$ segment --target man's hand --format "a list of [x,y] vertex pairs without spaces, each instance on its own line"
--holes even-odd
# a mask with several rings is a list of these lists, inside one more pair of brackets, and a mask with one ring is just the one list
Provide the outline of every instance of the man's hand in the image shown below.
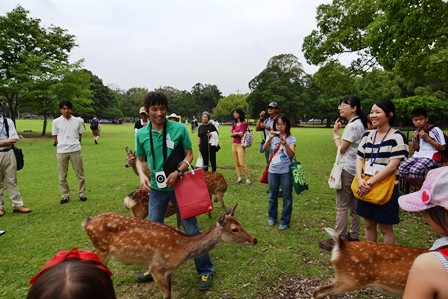
[[144,175],[142,176],[140,176],[140,186],[143,190],[148,191],[150,191],[150,182],[149,178]]
[[171,173],[168,177],[166,181],[167,186],[169,187],[175,184],[179,178],[179,173],[176,171],[175,171]]

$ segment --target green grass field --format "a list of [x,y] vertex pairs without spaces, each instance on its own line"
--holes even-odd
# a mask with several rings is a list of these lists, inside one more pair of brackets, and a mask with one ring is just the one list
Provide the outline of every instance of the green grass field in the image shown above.
[[[335,150],[331,130],[323,128],[294,128],[293,133],[297,140],[296,156],[304,166],[310,189],[298,196],[294,195],[293,215],[290,229],[283,231],[267,226],[267,186],[257,182],[264,169],[264,155],[258,152],[261,133],[256,132],[253,146],[246,151],[246,159],[253,183],[249,186],[233,184],[236,178],[231,150],[230,127],[222,125],[219,129],[221,150],[217,153],[218,169],[226,178],[229,186],[224,198],[227,206],[237,203],[236,217],[242,222],[243,226],[260,241],[255,247],[244,247],[226,244],[214,249],[211,254],[216,270],[213,285],[209,291],[201,292],[196,289],[197,279],[193,261],[186,261],[175,274],[172,282],[174,298],[275,298],[279,284],[291,277],[321,278],[325,280],[331,277],[330,253],[319,249],[318,242],[327,237],[323,227],[334,227],[335,211],[335,192],[327,187],[327,179],[334,160]],[[18,173],[19,186],[26,206],[32,209],[32,213],[25,215],[12,213],[11,202],[4,191],[6,214],[0,218],[0,230],[7,230],[6,234],[0,237],[0,298],[24,298],[29,288],[28,282],[55,253],[75,247],[82,249],[94,249],[80,225],[84,218],[103,212],[111,212],[130,215],[123,205],[123,198],[139,185],[138,178],[131,169],[125,168],[125,146],[134,147],[133,124],[119,125],[102,125],[102,134],[98,145],[94,145],[89,128],[83,137],[82,144],[88,202],[77,201],[76,181],[73,171],[69,169],[69,182],[71,189],[71,202],[61,206],[57,171],[56,150],[50,137],[26,138],[19,143],[25,154],[25,168]],[[143,270],[140,266],[127,265],[111,260],[108,265],[114,274],[113,281],[118,298],[161,298],[161,294],[153,283],[138,284],[134,275]],[[401,245],[429,246],[435,237],[420,214],[401,213],[402,222],[396,226],[397,243]],[[42,120],[17,120],[18,131],[29,130],[41,132]],[[198,217],[201,229],[209,228],[223,212],[217,205],[211,219],[204,215]],[[197,136],[192,136],[194,153],[197,154]],[[175,218],[166,219],[168,224],[175,225]],[[47,129],[51,132],[51,121]]]

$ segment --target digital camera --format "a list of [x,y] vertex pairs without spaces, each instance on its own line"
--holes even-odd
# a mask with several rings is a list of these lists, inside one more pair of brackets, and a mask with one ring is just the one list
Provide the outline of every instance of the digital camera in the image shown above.
[[279,137],[280,136],[280,132],[279,131],[275,131],[274,134],[275,137]]
[[166,188],[166,175],[164,171],[160,171],[155,173],[155,177],[158,188]]

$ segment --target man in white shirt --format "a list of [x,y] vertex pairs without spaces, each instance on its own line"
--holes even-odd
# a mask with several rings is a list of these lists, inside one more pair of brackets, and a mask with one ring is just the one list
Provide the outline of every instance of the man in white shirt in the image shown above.
[[18,188],[17,175],[17,164],[14,152],[11,148],[19,138],[13,122],[12,120],[3,116],[0,103],[0,129],[1,127],[0,136],[0,216],[5,215],[5,210],[3,192],[5,185],[8,192],[8,194],[13,204],[13,212],[24,213],[28,213],[32,211],[24,206],[22,198]]
[[73,107],[71,101],[62,101],[59,105],[60,111],[62,115],[53,121],[52,128],[52,133],[54,140],[54,145],[57,146],[57,155],[59,178],[61,195],[62,197],[60,201],[61,204],[66,204],[69,200],[69,195],[70,191],[67,180],[68,164],[70,160],[74,169],[78,183],[78,196],[81,201],[86,201],[87,199],[85,192],[85,180],[81,150],[81,146],[82,124],[77,117],[71,115]]
[[436,126],[428,124],[428,120],[427,111],[422,108],[415,108],[412,113],[412,119],[413,123],[416,128],[413,135],[412,142],[414,153],[411,158],[402,163],[399,167],[400,176],[406,177],[414,185],[418,187],[422,185],[424,179],[425,171],[430,168],[436,165],[436,163],[441,158],[439,152],[445,150],[446,142],[442,130]]

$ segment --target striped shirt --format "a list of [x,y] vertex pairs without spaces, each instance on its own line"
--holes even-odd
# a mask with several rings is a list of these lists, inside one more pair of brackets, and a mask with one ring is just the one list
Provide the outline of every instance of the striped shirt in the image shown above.
[[442,248],[446,248],[448,245],[448,237],[445,237],[438,239],[434,242],[432,247],[430,249],[431,253],[438,257],[445,268],[448,273],[448,259],[440,252],[436,250],[438,250]]
[[[375,139],[377,130],[373,130],[365,132],[358,147],[357,156],[358,157],[366,161],[366,163],[371,163],[384,166],[388,165],[391,159],[405,159],[409,153],[409,148],[406,137],[398,130],[393,131],[388,133],[383,140]],[[396,175],[397,177],[396,184],[398,184],[398,177],[399,173],[397,166]]]

